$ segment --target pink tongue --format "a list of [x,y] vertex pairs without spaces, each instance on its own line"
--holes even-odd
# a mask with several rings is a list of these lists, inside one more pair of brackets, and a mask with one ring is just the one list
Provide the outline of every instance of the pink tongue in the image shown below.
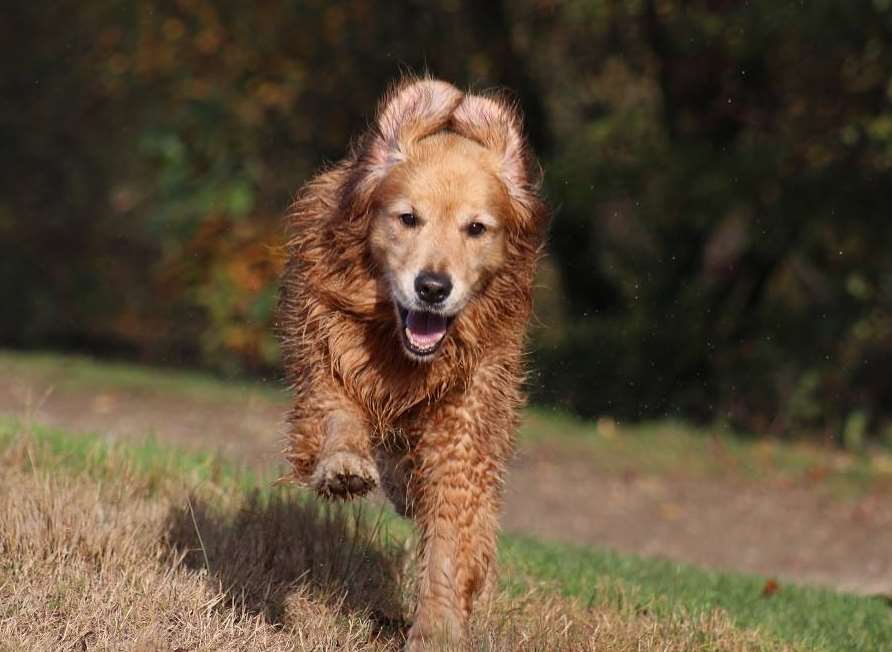
[[413,311],[409,310],[406,320],[406,325],[410,338],[414,344],[424,348],[434,345],[445,335],[447,325],[447,321],[444,316],[431,313]]

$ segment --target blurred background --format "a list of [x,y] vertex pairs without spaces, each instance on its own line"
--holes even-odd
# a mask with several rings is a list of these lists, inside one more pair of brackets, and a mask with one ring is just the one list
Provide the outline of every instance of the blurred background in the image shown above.
[[539,278],[530,390],[534,401],[590,416],[632,420],[672,417],[782,437],[809,437],[855,449],[892,439],[892,1],[680,0],[524,0],[486,3],[455,0],[398,3],[195,0],[8,2],[0,22],[0,86],[0,345],[8,348],[73,350],[152,363],[198,367],[228,376],[277,378],[279,355],[273,329],[281,255],[283,215],[299,186],[324,164],[339,159],[369,119],[381,92],[405,71],[429,72],[465,87],[511,89],[525,111],[529,136],[545,169],[545,192],[555,211],[549,256]]

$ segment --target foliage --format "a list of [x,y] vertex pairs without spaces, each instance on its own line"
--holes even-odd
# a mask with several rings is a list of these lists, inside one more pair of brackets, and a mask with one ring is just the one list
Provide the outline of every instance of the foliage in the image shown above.
[[630,416],[680,414],[723,418],[761,432],[811,429],[839,436],[853,413],[875,425],[887,417],[891,386],[886,373],[892,342],[892,268],[885,253],[890,242],[889,204],[882,189],[892,166],[888,125],[891,118],[892,11],[888,3],[652,2],[635,3],[581,3],[579,15],[568,11],[553,36],[554,48],[572,49],[573,56],[558,56],[566,75],[550,102],[570,101],[553,124],[558,142],[549,166],[552,194],[561,207],[554,235],[555,258],[568,302],[566,335],[554,348],[541,351],[544,389],[579,410]]
[[796,2],[705,0],[591,0],[476,3],[463,0],[377,5],[366,0],[238,3],[228,0],[92,0],[86,4],[63,0],[50,11],[36,3],[18,3],[7,10],[0,32],[7,49],[0,76],[5,101],[0,108],[0,303],[0,340],[21,346],[56,345],[122,351],[145,358],[201,364],[227,373],[268,371],[277,364],[273,311],[281,260],[281,219],[296,188],[320,166],[340,157],[387,84],[405,70],[427,70],[463,85],[511,87],[528,116],[528,130],[546,168],[546,192],[557,209],[550,258],[543,273],[531,390],[535,397],[587,414],[634,418],[669,415],[719,419],[760,432],[812,431],[858,448],[866,437],[889,428],[892,391],[892,278],[889,179],[892,151],[892,3],[882,0]]

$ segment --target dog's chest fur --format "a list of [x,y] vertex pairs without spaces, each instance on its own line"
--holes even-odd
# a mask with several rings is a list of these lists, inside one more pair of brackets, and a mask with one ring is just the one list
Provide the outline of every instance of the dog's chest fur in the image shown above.
[[438,358],[430,363],[419,363],[408,359],[399,348],[394,323],[387,321],[361,321],[333,315],[327,330],[328,358],[333,373],[348,395],[365,410],[370,425],[381,434],[391,430],[399,419],[414,409],[435,403],[451,392],[462,391],[461,379],[468,377],[470,369],[460,369],[464,365],[474,364],[470,358],[461,355],[455,342],[448,343]]

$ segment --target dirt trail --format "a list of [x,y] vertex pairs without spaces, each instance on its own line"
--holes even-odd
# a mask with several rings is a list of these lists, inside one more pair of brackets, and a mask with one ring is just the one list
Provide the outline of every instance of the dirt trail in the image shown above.
[[[892,595],[892,495],[870,494],[854,499],[833,498],[802,488],[718,478],[709,479],[598,472],[587,456],[555,446],[524,444],[509,474],[503,523],[505,530],[573,543],[591,544],[710,567],[751,572],[786,581],[820,584],[858,593]],[[284,431],[283,406],[262,398],[225,402],[171,394],[122,390],[67,389],[49,392],[44,381],[0,377],[0,412],[71,430],[105,433],[112,437],[145,437],[148,432],[160,439],[207,451],[210,444],[224,455],[251,464],[280,465],[281,438]]]

